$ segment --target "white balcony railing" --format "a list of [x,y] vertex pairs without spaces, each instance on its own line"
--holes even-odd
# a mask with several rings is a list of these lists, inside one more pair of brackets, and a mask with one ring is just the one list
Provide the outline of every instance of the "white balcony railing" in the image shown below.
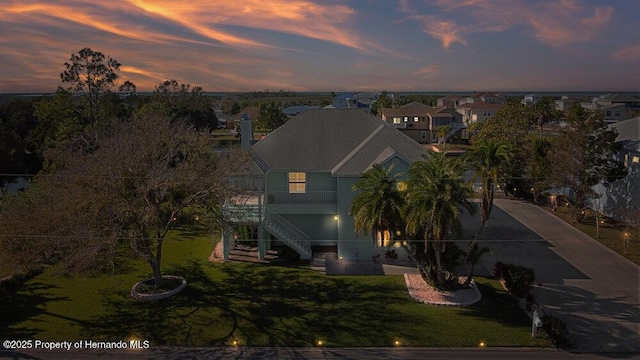
[[337,200],[337,193],[334,191],[319,191],[300,193],[291,193],[284,191],[278,191],[274,192],[270,192],[267,198],[268,204],[335,204]]

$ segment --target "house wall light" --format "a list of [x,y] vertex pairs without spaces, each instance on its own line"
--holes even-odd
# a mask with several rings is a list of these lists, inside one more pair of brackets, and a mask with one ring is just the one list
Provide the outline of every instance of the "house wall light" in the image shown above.
[[338,215],[335,215],[334,218],[335,221],[338,221],[339,217]]

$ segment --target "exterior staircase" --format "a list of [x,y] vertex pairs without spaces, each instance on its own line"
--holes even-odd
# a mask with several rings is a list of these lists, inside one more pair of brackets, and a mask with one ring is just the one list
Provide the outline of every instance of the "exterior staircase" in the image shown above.
[[310,259],[312,254],[310,237],[278,214],[265,207],[264,212],[263,227],[280,241],[284,243],[300,254],[301,259]]
[[279,255],[279,252],[275,250],[267,250],[267,254],[265,256],[263,260],[259,259],[257,247],[252,247],[244,245],[237,245],[234,249],[230,251],[229,256],[230,261],[238,262],[261,263],[267,263],[274,262],[282,260]]
[[310,237],[277,213],[266,207],[261,208],[257,205],[237,205],[230,203],[223,204],[223,211],[228,221],[236,223],[251,223],[255,224],[259,223],[262,216],[262,224],[265,230],[274,236],[279,240],[300,254],[301,259],[309,259],[312,254]]
[[452,123],[451,125],[450,123],[451,129],[447,135],[446,134],[445,139],[447,139],[452,136],[458,131],[467,127],[466,126],[464,123]]

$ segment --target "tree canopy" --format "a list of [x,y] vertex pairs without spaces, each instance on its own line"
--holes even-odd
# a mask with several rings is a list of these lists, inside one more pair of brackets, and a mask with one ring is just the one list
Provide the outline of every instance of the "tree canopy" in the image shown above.
[[[228,179],[229,174],[240,169],[245,163],[241,154],[215,152],[212,138],[207,134],[194,130],[192,126],[164,117],[136,117],[103,137],[91,154],[67,151],[56,170],[36,177],[34,185],[26,190],[24,195],[9,201],[2,209],[3,222],[0,226],[0,234],[16,234],[0,238],[0,246],[8,253],[21,255],[14,258],[34,263],[43,262],[60,262],[70,270],[89,271],[115,263],[117,251],[126,243],[149,263],[157,283],[161,281],[162,243],[167,232],[178,224],[174,220],[182,213],[190,209],[202,209],[201,221],[209,220],[213,223],[220,221],[217,209],[224,197],[232,195]],[[23,214],[34,214],[30,218]]]
[[60,75],[62,83],[70,83],[66,90],[82,93],[85,99],[85,104],[88,111],[89,123],[94,124],[99,120],[100,98],[104,93],[108,92],[116,85],[121,64],[111,57],[87,47],[79,51],[78,54],[72,54],[69,61],[64,63],[65,69]]
[[573,218],[575,219],[580,211],[586,204],[587,198],[593,194],[592,187],[600,182],[611,182],[626,176],[626,169],[622,163],[616,159],[615,155],[619,149],[619,145],[615,141],[617,134],[617,130],[606,125],[602,112],[586,110],[579,106],[573,106],[567,116],[566,121],[569,126],[563,129],[560,134],[554,141],[549,152],[549,160],[551,164],[553,176],[556,185],[569,187],[574,195],[575,203],[573,207]]
[[257,118],[257,126],[262,129],[274,130],[285,123],[288,119],[277,103],[273,102],[260,104],[259,111]]

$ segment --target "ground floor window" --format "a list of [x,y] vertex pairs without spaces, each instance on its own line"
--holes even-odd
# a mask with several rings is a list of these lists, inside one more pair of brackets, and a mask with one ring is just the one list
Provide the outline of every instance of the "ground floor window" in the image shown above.
[[376,245],[379,247],[386,247],[390,245],[391,243],[391,236],[389,231],[387,230],[383,230],[385,231],[378,231],[376,235]]

